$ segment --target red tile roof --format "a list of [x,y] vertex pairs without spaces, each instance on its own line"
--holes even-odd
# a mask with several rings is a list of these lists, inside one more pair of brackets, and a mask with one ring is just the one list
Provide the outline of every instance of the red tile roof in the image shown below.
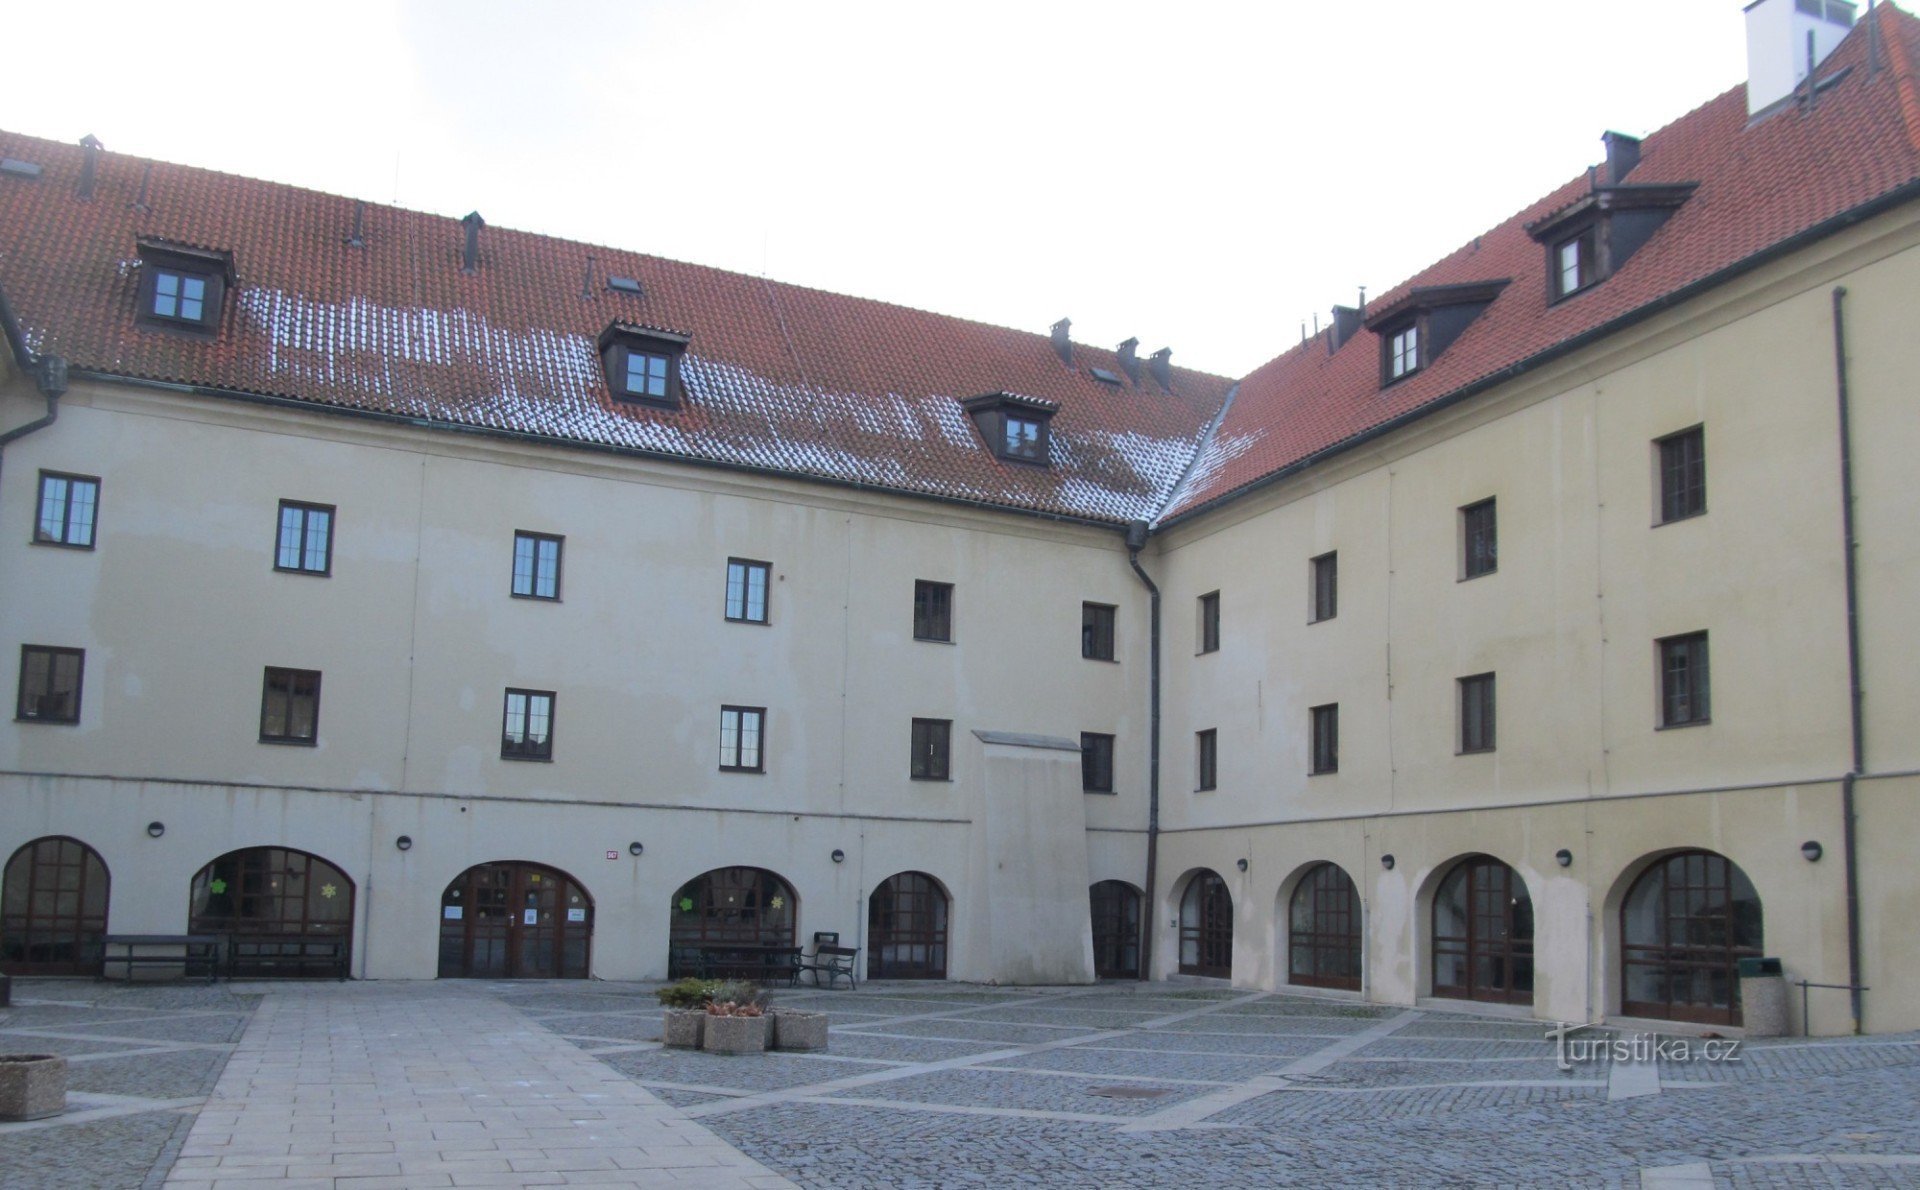
[[[1748,127],[1743,87],[1736,87],[1646,139],[1631,184],[1698,182],[1698,189],[1644,247],[1599,286],[1549,306],[1545,252],[1525,227],[1581,198],[1590,183],[1578,177],[1379,298],[1380,310],[1417,288],[1514,279],[1435,362],[1381,391],[1376,334],[1360,333],[1332,355],[1318,338],[1265,364],[1240,383],[1176,367],[1170,394],[1144,375],[1139,386],[1098,381],[1089,368],[1122,371],[1114,352],[1075,345],[1075,368],[1063,366],[1045,337],[652,257],[491,227],[480,232],[480,268],[463,274],[460,221],[366,204],[360,248],[345,244],[356,219],[354,200],[190,168],[103,154],[92,200],[75,197],[83,150],[0,131],[0,154],[42,164],[40,179],[0,179],[0,282],[34,351],[66,356],[77,369],[299,401],[1104,522],[1182,519],[1649,313],[1844,217],[1920,194],[1920,20],[1881,4],[1881,68],[1869,75],[1865,30],[1857,27],[1820,69],[1831,85],[1811,111],[1785,110]],[[153,329],[134,320],[136,239],[153,236],[233,252],[238,276],[219,337],[209,340]],[[685,407],[675,412],[615,402],[607,394],[594,343],[613,321],[689,330]],[[960,402],[1000,391],[1056,402],[1051,468],[1000,461],[983,445]],[[609,274],[638,278],[642,296],[609,292]]]
[[1161,523],[1185,518],[1310,463],[1404,419],[1433,409],[1648,312],[1812,229],[1881,200],[1907,197],[1920,175],[1920,105],[1909,61],[1920,56],[1920,20],[1883,3],[1877,9],[1887,52],[1870,78],[1863,20],[1817,71],[1821,78],[1847,75],[1820,93],[1812,110],[1782,110],[1748,127],[1744,85],[1739,85],[1645,139],[1630,184],[1699,182],[1698,188],[1656,234],[1608,279],[1588,290],[1549,306],[1545,248],[1528,237],[1525,228],[1586,195],[1589,179],[1577,177],[1385,294],[1377,309],[1402,301],[1410,289],[1509,278],[1513,281],[1431,366],[1384,390],[1380,386],[1378,337],[1361,333],[1330,355],[1323,339],[1309,340],[1246,376],[1186,481],[1161,515]]
[[[350,199],[193,168],[102,154],[92,199],[77,198],[83,149],[0,132],[0,153],[44,166],[38,180],[0,179],[0,281],[35,352],[64,355],[75,368],[776,472],[1102,522],[1151,518],[1176,485],[1232,385],[1230,379],[1174,367],[1170,393],[1151,380],[1117,386],[1092,378],[1089,366],[1118,369],[1115,352],[1075,344],[1073,369],[1063,365],[1047,337],[687,264],[494,227],[480,231],[478,269],[463,274],[461,221],[368,203],[361,224],[364,247],[348,246],[357,204]],[[238,276],[216,339],[177,334],[136,321],[137,241],[154,238],[232,252]],[[692,336],[682,367],[687,401],[677,412],[618,402],[607,393],[595,341],[613,321],[682,330]],[[1055,402],[1050,467],[1004,462],[985,447],[960,401],[1003,390]],[[642,295],[610,292],[609,275],[638,278]]]

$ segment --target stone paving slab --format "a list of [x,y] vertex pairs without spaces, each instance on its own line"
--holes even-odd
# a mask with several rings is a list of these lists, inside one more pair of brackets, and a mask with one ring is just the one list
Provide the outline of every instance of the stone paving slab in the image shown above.
[[504,1178],[516,1174],[559,1174],[566,1183],[592,1179],[630,1185],[685,1186],[693,1170],[699,1185],[720,1188],[773,1187],[785,1182],[642,1088],[492,997],[453,984],[292,986],[268,997],[251,1022],[181,1150],[166,1185],[209,1190],[260,1178],[293,1185],[312,1180],[331,1186],[450,1186],[460,1177]]

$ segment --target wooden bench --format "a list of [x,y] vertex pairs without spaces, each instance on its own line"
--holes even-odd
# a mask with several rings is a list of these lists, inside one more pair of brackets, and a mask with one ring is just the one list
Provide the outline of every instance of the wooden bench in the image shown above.
[[811,972],[813,983],[817,987],[822,974],[827,975],[829,988],[835,986],[838,978],[844,976],[849,980],[850,987],[857,990],[856,968],[857,948],[823,944],[816,947],[814,954],[803,959],[798,964],[798,971]]
[[801,959],[800,947],[748,945],[701,945],[700,950],[701,977],[713,979],[746,979],[764,983],[784,982],[789,986],[797,985]]
[[[135,967],[167,968],[185,977],[204,972],[208,983],[216,982],[222,960],[221,938],[210,935],[107,935],[102,938],[102,953],[97,978],[107,979],[109,966],[120,965],[128,982],[133,982]],[[121,954],[112,953],[117,946]]]
[[330,976],[342,981],[347,979],[347,948],[344,939],[336,937],[311,937],[291,935],[235,936],[229,940],[227,952],[227,977]]

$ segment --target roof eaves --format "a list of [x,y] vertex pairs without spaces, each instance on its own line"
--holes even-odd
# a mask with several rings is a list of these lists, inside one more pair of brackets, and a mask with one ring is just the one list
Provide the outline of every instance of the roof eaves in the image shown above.
[[1751,271],[1856,224],[1920,197],[1920,177],[1914,177],[1873,199],[1831,217],[1684,286],[1653,299],[1609,321],[1556,344],[1453,391],[1305,455],[1274,470],[1155,523],[1156,531],[1167,529],[1277,483],[1307,469],[1538,368],[1698,296]]

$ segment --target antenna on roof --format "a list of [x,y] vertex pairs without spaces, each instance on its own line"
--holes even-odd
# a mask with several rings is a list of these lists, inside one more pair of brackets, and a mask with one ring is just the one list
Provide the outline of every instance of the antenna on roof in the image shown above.
[[150,213],[152,209],[148,202],[150,183],[152,171],[152,162],[148,161],[145,166],[139,194],[131,208],[143,214]]
[[582,300],[591,298],[594,257],[589,253],[586,258],[582,284],[581,294]]
[[357,248],[365,248],[364,225],[364,217],[365,205],[364,201],[358,201],[355,206],[352,227],[350,235],[345,242],[348,247]]
[[1597,182],[1597,167],[1590,165],[1587,170],[1587,179],[1589,186],[1589,193],[1597,193],[1599,188]]
[[1358,290],[1358,297],[1357,310],[1363,315],[1366,308],[1366,288],[1362,285]]
[[84,151],[81,177],[77,187],[77,195],[82,199],[90,199],[93,194],[98,156],[104,146],[93,134],[86,134],[79,142]]
[[1879,49],[1878,22],[1875,18],[1875,0],[1868,0],[1867,8],[1868,66],[1868,74],[1869,80],[1876,75],[1879,67]]
[[1300,326],[1301,338],[1303,345],[1308,339],[1307,325],[1306,320],[1301,320]]

